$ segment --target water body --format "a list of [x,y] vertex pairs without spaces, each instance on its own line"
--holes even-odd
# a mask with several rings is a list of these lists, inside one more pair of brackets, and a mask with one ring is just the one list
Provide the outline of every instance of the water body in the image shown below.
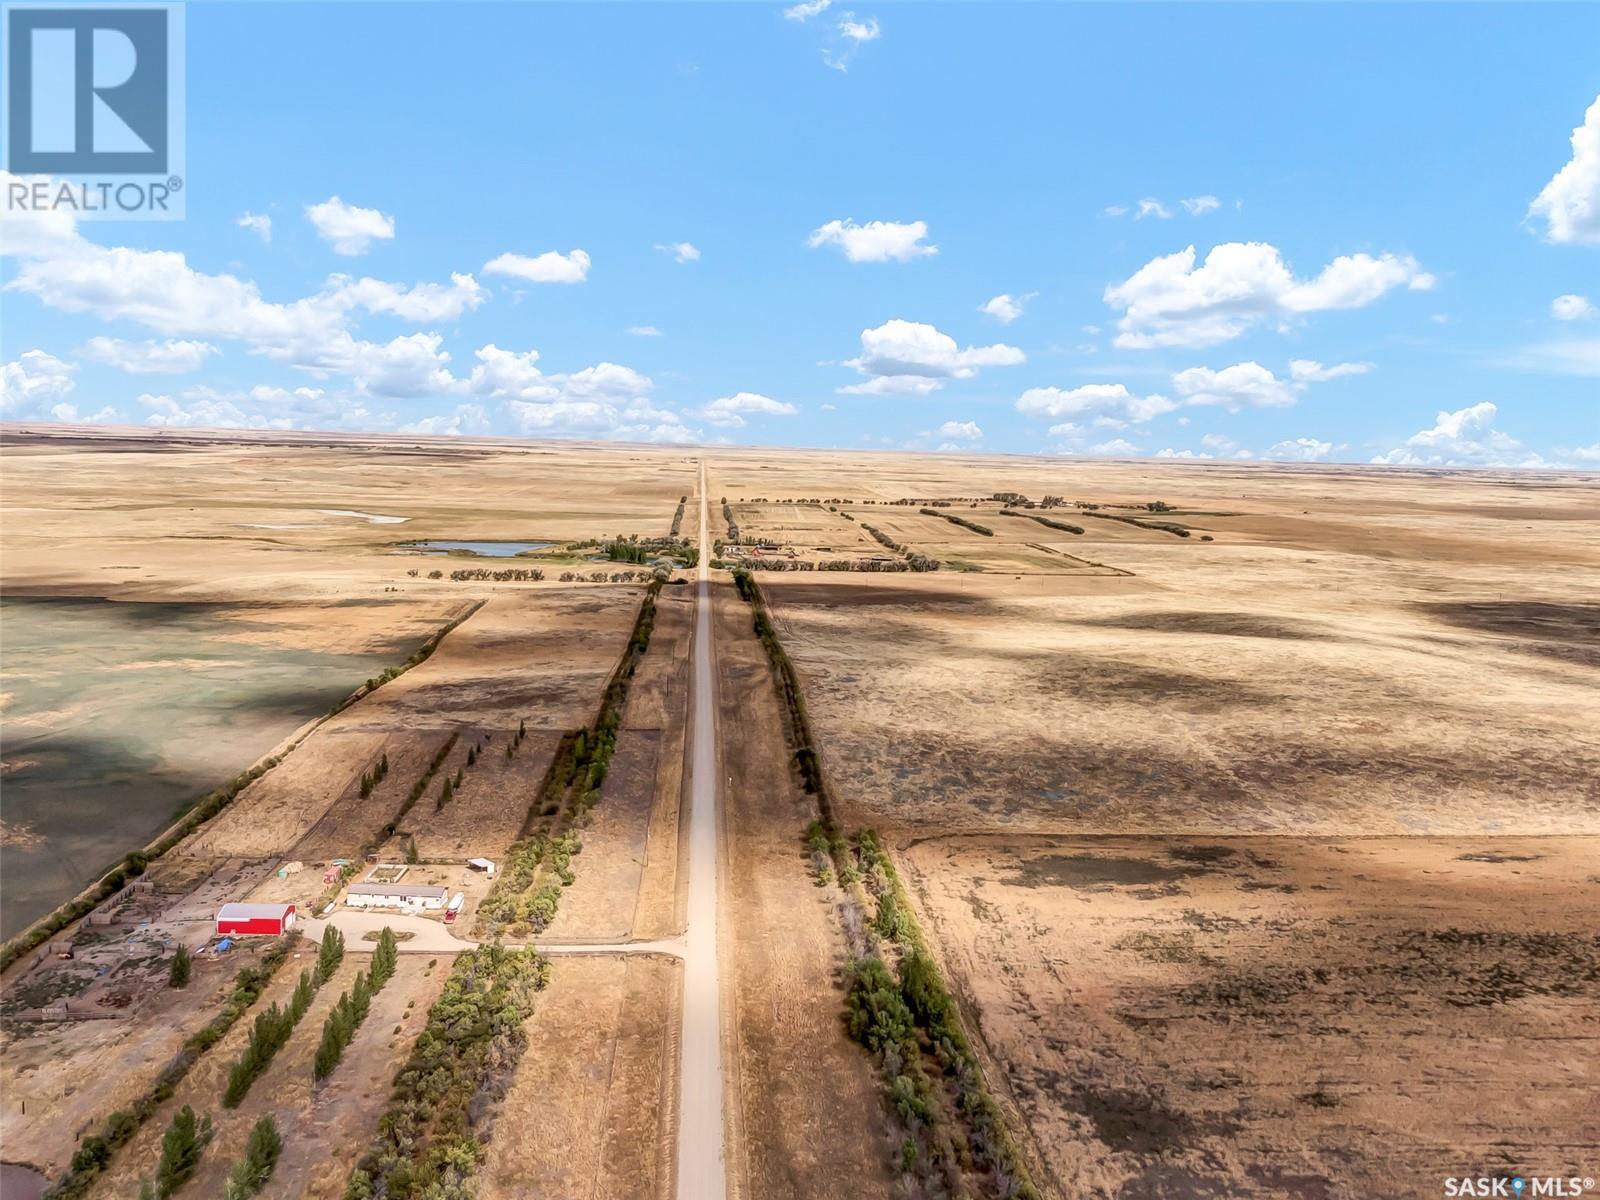
[[11,936],[73,895],[124,854],[146,843],[170,822],[179,807],[230,779],[308,719],[325,711],[373,674],[405,658],[414,647],[406,642],[359,654],[330,654],[294,647],[292,629],[249,620],[250,609],[223,605],[134,603],[78,598],[8,598],[0,601],[0,637],[3,641],[3,783],[0,787],[0,938]]
[[447,554],[455,551],[489,557],[513,557],[531,551],[543,549],[556,544],[551,542],[450,541],[446,540],[427,540],[407,544],[412,548],[431,554]]

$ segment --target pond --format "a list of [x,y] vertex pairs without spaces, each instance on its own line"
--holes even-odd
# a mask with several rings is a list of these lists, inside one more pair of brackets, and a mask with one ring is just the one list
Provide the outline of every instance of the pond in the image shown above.
[[122,855],[145,844],[170,821],[179,807],[227,781],[308,719],[322,713],[384,667],[403,661],[414,647],[407,640],[378,637],[358,654],[297,647],[281,626],[253,619],[254,608],[216,604],[116,602],[94,598],[7,598],[0,602],[5,651],[0,691],[5,696],[4,801],[0,816],[0,938],[11,936],[73,895]]
[[406,548],[430,554],[447,554],[453,552],[462,552],[474,555],[490,557],[513,557],[527,552],[548,548],[556,543],[550,542],[466,541],[426,540],[407,544]]

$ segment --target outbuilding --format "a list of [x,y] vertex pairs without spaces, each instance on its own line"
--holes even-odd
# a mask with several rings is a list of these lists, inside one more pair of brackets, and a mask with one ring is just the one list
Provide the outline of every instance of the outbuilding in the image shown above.
[[293,929],[296,917],[295,905],[290,903],[227,903],[217,913],[215,933],[219,936],[263,935],[270,936],[278,935]]
[[346,903],[353,907],[395,908],[409,911],[438,910],[444,908],[448,890],[442,886],[403,883],[360,882],[349,886],[346,896]]

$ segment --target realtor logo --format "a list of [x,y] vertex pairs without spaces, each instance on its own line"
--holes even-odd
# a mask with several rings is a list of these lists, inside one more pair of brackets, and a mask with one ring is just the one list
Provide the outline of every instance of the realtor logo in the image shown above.
[[137,3],[122,5],[19,2],[3,6],[3,105],[4,166],[12,175],[35,177],[25,195],[8,185],[5,208],[12,211],[72,208],[79,217],[181,217],[181,204],[173,204],[183,187],[183,10],[181,4]]

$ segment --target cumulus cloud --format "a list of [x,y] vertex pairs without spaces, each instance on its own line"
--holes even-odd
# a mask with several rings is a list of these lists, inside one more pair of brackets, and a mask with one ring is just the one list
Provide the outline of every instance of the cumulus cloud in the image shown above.
[[478,349],[468,385],[471,392],[482,400],[498,401],[517,430],[529,434],[559,433],[619,440],[669,442],[692,442],[696,433],[685,426],[679,415],[648,400],[654,383],[646,376],[626,366],[605,362],[571,373],[544,373],[539,367],[538,350],[512,351],[490,344]]
[[77,352],[79,357],[134,374],[181,374],[198,370],[208,357],[218,352],[218,347],[204,341],[171,339],[164,341],[146,340],[137,342],[99,336],[89,339]]
[[869,17],[863,20],[857,20],[853,13],[845,13],[838,24],[839,34],[845,39],[856,42],[876,41],[882,34],[877,18]]
[[795,405],[755,393],[739,392],[733,395],[712,400],[701,410],[701,416],[710,424],[727,428],[740,428],[746,425],[745,414],[757,414],[775,416],[793,416],[799,411]]
[[978,311],[995,318],[1003,324],[1010,324],[1023,314],[1026,303],[1037,296],[1036,291],[1020,295],[1001,294],[992,298],[979,307]]
[[450,284],[420,283],[408,286],[368,278],[354,279],[344,276],[331,276],[325,287],[324,295],[334,304],[346,307],[358,307],[372,313],[396,316],[404,320],[422,322],[452,321],[477,308],[488,298],[488,293],[471,274],[452,274]]
[[1134,214],[1134,220],[1140,220],[1149,217],[1164,220],[1170,220],[1174,214],[1165,204],[1155,198],[1144,198],[1138,201]]
[[1536,467],[1549,465],[1538,454],[1528,451],[1517,439],[1493,427],[1499,411],[1494,403],[1485,401],[1458,410],[1437,412],[1434,425],[1409,437],[1404,444],[1372,459],[1372,463],[1394,465]]
[[1092,446],[1091,450],[1094,455],[1117,457],[1128,457],[1140,455],[1140,448],[1124,439],[1114,439]]
[[1322,461],[1335,449],[1333,443],[1308,437],[1301,437],[1276,442],[1263,453],[1264,458],[1275,461],[1306,462]]
[[80,413],[76,405],[68,402],[55,404],[50,410],[51,418],[60,422],[72,424],[106,424],[119,421],[119,413],[113,407],[108,405],[93,413]]
[[1195,451],[1187,448],[1179,450],[1168,447],[1158,451],[1154,457],[1162,459],[1205,460],[1214,459],[1215,456],[1209,453]]
[[1354,254],[1333,259],[1315,278],[1296,279],[1276,247],[1263,243],[1226,243],[1215,246],[1198,267],[1195,247],[1152,260],[1125,281],[1105,288],[1104,302],[1121,312],[1115,344],[1122,348],[1201,347],[1223,343],[1270,319],[1286,323],[1311,312],[1364,307],[1399,285],[1422,291],[1434,286],[1435,280],[1411,256]]
[[954,339],[928,324],[892,319],[880,326],[861,332],[861,355],[842,364],[874,378],[871,382],[838,389],[845,394],[897,394],[924,395],[938,388],[945,379],[969,379],[984,367],[1015,365],[1025,361],[1025,355],[1017,347],[1001,344],[960,349]]
[[373,415],[348,398],[331,396],[322,389],[305,387],[288,389],[263,384],[246,390],[228,391],[197,384],[177,395],[141,393],[137,402],[146,409],[145,424],[168,428],[291,429],[334,425],[365,428],[375,423]]
[[591,263],[590,256],[581,249],[574,249],[567,254],[551,251],[530,257],[511,253],[503,253],[484,265],[484,274],[507,276],[528,282],[569,284],[585,282]]
[[365,253],[374,241],[394,239],[395,222],[393,217],[376,210],[349,205],[335,195],[324,202],[305,206],[305,213],[319,235],[338,255],[355,256]]
[[1600,311],[1586,296],[1575,294],[1566,294],[1556,297],[1551,304],[1551,315],[1560,321],[1571,321],[1592,319]]
[[815,16],[819,15],[830,7],[832,0],[804,0],[785,9],[783,14],[786,19],[798,22],[804,22]]
[[272,218],[267,215],[255,214],[247,211],[237,219],[236,225],[250,231],[255,234],[265,243],[270,243],[272,235]]
[[1288,407],[1296,403],[1299,390],[1293,381],[1279,380],[1272,371],[1251,360],[1218,370],[1196,366],[1173,375],[1173,387],[1187,404],[1220,406],[1235,411],[1244,408]]
[[971,442],[979,440],[983,437],[983,431],[975,421],[963,421],[947,420],[941,424],[935,432],[935,436],[958,442]]
[[855,263],[895,261],[905,262],[917,257],[937,254],[938,246],[923,242],[929,232],[924,221],[906,222],[872,221],[860,226],[852,219],[830,221],[812,232],[808,238],[808,246],[815,248],[831,245],[839,247],[848,261]]
[[[1118,423],[1142,423],[1180,407],[1175,402],[1159,394],[1140,396],[1119,384],[1090,384],[1070,389],[1047,387],[1027,389],[1015,403],[1016,410],[1026,416],[1045,418],[1106,416]],[[1077,427],[1052,427],[1051,434],[1057,436],[1077,432]]]
[[475,403],[459,404],[450,412],[426,417],[400,426],[397,432],[433,436],[444,435],[453,436],[486,433],[490,426],[489,414],[483,406]]
[[684,264],[698,261],[701,257],[701,251],[690,242],[684,241],[674,243],[656,244],[654,248],[658,251],[672,255],[675,261],[680,264]]
[[408,317],[450,317],[477,305],[484,295],[469,276],[456,276],[451,285],[399,285],[335,276],[316,294],[286,303],[268,302],[254,283],[228,274],[208,274],[192,269],[182,253],[104,246],[84,238],[69,215],[57,213],[0,221],[0,251],[18,261],[4,290],[28,294],[57,311],[92,314],[106,321],[131,321],[167,338],[242,343],[249,351],[317,376],[348,375],[362,394],[409,396],[454,388],[439,335],[419,332],[380,343],[357,339],[350,329],[356,313],[364,311]]
[[1545,223],[1545,238],[1554,243],[1600,245],[1600,95],[1586,111],[1583,123],[1573,130],[1571,137],[1572,157],[1545,186],[1531,204],[1528,216],[1542,218]]
[[1200,216],[1220,208],[1220,201],[1214,195],[1203,195],[1184,199],[1180,201],[1183,208],[1192,216]]
[[63,400],[74,391],[77,365],[62,360],[42,350],[30,350],[22,353],[16,360],[0,365],[0,411],[8,415],[25,415],[34,410],[42,411],[49,403]]

